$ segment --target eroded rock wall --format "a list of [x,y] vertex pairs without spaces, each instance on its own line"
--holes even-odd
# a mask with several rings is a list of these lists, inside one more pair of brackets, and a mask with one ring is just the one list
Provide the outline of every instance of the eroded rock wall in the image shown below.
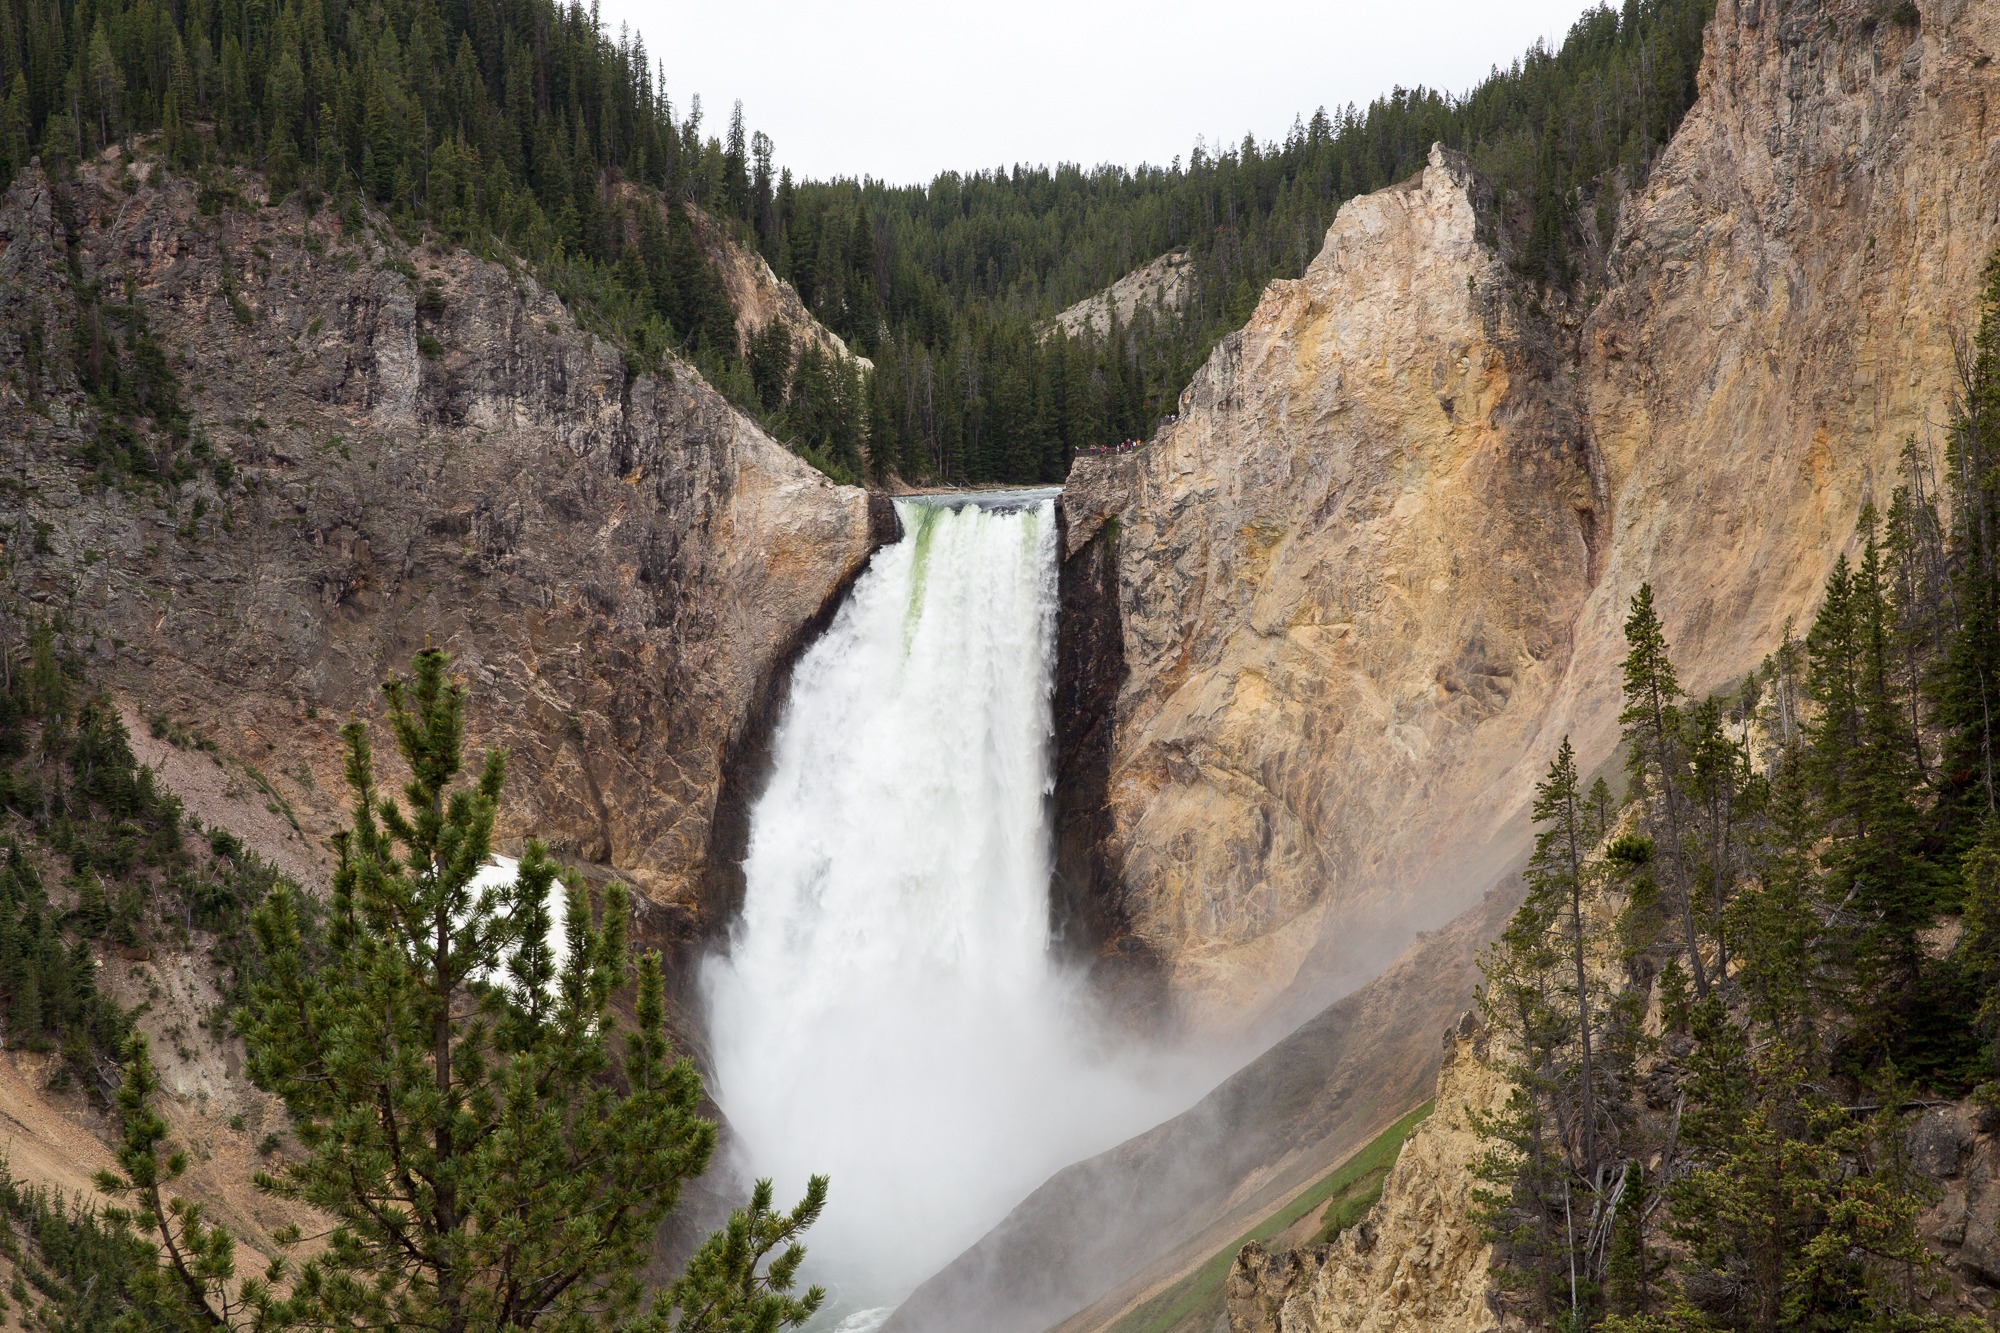
[[1622,623],[1637,585],[1650,579],[1685,682],[1695,691],[1730,687],[1776,645],[1789,618],[1804,632],[1837,553],[1850,548],[1862,505],[1887,506],[1908,440],[1943,464],[1943,433],[1957,389],[1954,346],[1974,333],[1983,273],[2000,236],[2000,5],[1991,0],[1919,0],[1916,25],[1895,23],[1879,5],[1720,0],[1706,40],[1700,99],[1624,215],[1613,250],[1610,287],[1583,329],[1578,381],[1612,496],[1603,572],[1574,627],[1576,647],[1557,706],[1506,786],[1518,793],[1565,731],[1588,760],[1607,754],[1615,738]]
[[1477,1135],[1474,1117],[1503,1111],[1512,1086],[1487,1057],[1483,1032],[1470,1012],[1447,1036],[1434,1109],[1407,1140],[1384,1184],[1382,1197],[1362,1221],[1321,1246],[1272,1252],[1254,1241],[1238,1253],[1225,1287],[1230,1333],[1482,1333],[1499,1324],[1487,1300],[1490,1248],[1476,1215],[1474,1166],[1486,1145]]
[[1094,535],[1061,559],[1058,578],[1059,603],[1057,657],[1052,703],[1057,744],[1053,810],[1054,864],[1051,885],[1052,932],[1060,950],[1091,969],[1110,991],[1125,999],[1134,1018],[1143,1023],[1157,995],[1157,963],[1118,910],[1120,866],[1116,858],[1107,789],[1115,731],[1116,701],[1126,678],[1118,589],[1115,526],[1097,525]]
[[1304,278],[1272,284],[1246,328],[1226,339],[1183,396],[1178,421],[1140,453],[1080,460],[1069,482],[1072,544],[1091,536],[1090,514],[1114,515],[1129,679],[1121,696],[1110,783],[1126,913],[1145,942],[1166,959],[1197,1019],[1255,1011],[1285,988],[1317,941],[1325,913],[1401,886],[1425,838],[1507,770],[1556,692],[1569,651],[1567,625],[1589,593],[1603,487],[1547,329],[1528,313],[1501,257],[1484,241],[1478,184],[1465,160],[1439,150],[1419,178],[1345,205]]
[[1928,1107],[1907,1133],[1912,1165],[1934,1185],[1935,1198],[1919,1220],[1919,1230],[1927,1244],[1941,1256],[1944,1273],[1950,1284],[1951,1313],[1990,1320],[2000,1286],[2000,1132],[2000,1115],[1969,1101]]
[[[679,363],[637,368],[525,274],[459,251],[407,247],[385,224],[349,233],[333,215],[249,200],[205,216],[194,186],[110,159],[59,188],[31,169],[0,200],[0,526],[18,585],[44,613],[63,612],[96,632],[97,671],[141,706],[209,736],[269,782],[269,799],[315,843],[342,818],[336,728],[377,708],[378,681],[427,642],[449,647],[475,691],[471,741],[510,751],[502,838],[539,834],[572,858],[628,878],[664,909],[662,930],[691,936],[723,910],[702,870],[727,757],[804,631],[889,532],[861,490],[835,486],[764,434]],[[108,306],[136,306],[178,377],[196,432],[223,461],[176,485],[98,474],[84,459],[101,424],[71,365],[80,293],[94,287]]]
[[1198,279],[1193,259],[1187,252],[1178,250],[1160,256],[1116,280],[1109,287],[1061,310],[1050,323],[1072,339],[1090,333],[1106,337],[1114,326],[1128,329],[1142,312],[1159,316],[1178,312],[1195,293]]
[[1709,31],[1698,103],[1621,216],[1604,289],[1585,310],[1525,289],[1506,267],[1475,178],[1447,153],[1411,182],[1346,204],[1303,279],[1272,284],[1247,327],[1222,344],[1185,394],[1178,419],[1137,455],[1079,460],[1070,482],[1071,543],[1091,538],[1090,514],[1116,518],[1126,664],[1109,775],[1120,910],[1167,968],[1188,1022],[1225,1028],[1286,995],[1335,993],[1469,900],[1518,852],[1531,785],[1566,732],[1588,771],[1614,747],[1623,616],[1640,582],[1653,582],[1684,680],[1698,691],[1730,686],[1775,645],[1788,619],[1803,626],[1864,502],[1886,503],[1906,440],[1938,447],[1954,384],[1952,340],[1972,331],[1982,270],[2000,232],[2000,5],[1991,0],[1922,0],[1915,25],[1893,23],[1866,0],[1721,0]]
[[815,318],[791,283],[777,277],[763,256],[740,246],[721,223],[690,203],[684,205],[706,254],[715,266],[735,313],[739,350],[747,353],[753,340],[775,321],[788,332],[794,359],[810,345],[822,354],[872,370],[872,362],[851,352],[845,341]]

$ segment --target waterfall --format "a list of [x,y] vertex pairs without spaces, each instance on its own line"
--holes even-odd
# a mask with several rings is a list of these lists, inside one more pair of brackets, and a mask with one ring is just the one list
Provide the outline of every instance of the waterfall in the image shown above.
[[796,1196],[811,1171],[832,1176],[831,1203],[809,1239],[812,1270],[846,1310],[892,1303],[979,1236],[1053,1171],[1152,1124],[1182,1104],[1168,1080],[1139,1072],[1128,1054],[1109,1059],[1094,1036],[1086,991],[1050,958],[1049,901],[1057,536],[1052,494],[1029,492],[1002,506],[898,501],[905,538],[878,552],[827,631],[800,659],[774,742],[772,777],[752,809],[743,910],[727,949],[704,967],[716,1096],[736,1135],[740,1165]]

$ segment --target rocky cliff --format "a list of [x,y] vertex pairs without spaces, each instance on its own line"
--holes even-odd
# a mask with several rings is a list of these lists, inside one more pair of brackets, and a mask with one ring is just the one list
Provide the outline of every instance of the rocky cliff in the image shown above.
[[1224,1029],[1283,998],[1306,1008],[1380,966],[1410,930],[1448,919],[1510,859],[1533,779],[1566,732],[1588,768],[1613,747],[1623,612],[1640,582],[1654,582],[1676,655],[1694,689],[1727,686],[1772,648],[1788,618],[1804,620],[1864,501],[1886,500],[1905,441],[1926,442],[1949,409],[1955,336],[1966,336],[1999,211],[2000,7],[1989,0],[1925,0],[1914,23],[1889,21],[1866,1],[1719,0],[1694,109],[1621,215],[1604,286],[1578,307],[1525,287],[1508,268],[1500,229],[1466,163],[1440,152],[1414,181],[1346,204],[1302,279],[1272,284],[1246,328],[1224,341],[1184,395],[1177,421],[1136,455],[1079,460],[1068,489],[1072,550],[1114,516],[1126,680],[1116,702],[1104,892],[1149,954],[1164,959],[1190,1022]]
[[752,341],[774,321],[787,331],[795,359],[808,345],[829,357],[853,361],[872,371],[872,361],[854,354],[843,339],[817,321],[791,284],[777,276],[762,255],[743,249],[722,225],[694,205],[685,205],[705,253],[719,274],[735,314],[739,349],[747,352]]
[[[17,585],[42,613],[62,613],[96,633],[97,670],[145,712],[207,737],[258,777],[270,804],[315,845],[340,816],[337,726],[376,707],[378,680],[428,641],[449,647],[475,688],[472,741],[510,750],[503,836],[541,835],[572,859],[627,878],[666,909],[655,921],[682,938],[719,920],[729,886],[703,871],[736,822],[724,775],[754,749],[786,661],[894,523],[893,511],[819,476],[677,363],[636,366],[523,271],[454,249],[409,245],[386,224],[264,204],[252,177],[202,189],[113,152],[62,186],[28,170],[0,202],[0,526]],[[81,376],[175,381],[190,424],[185,442],[85,391]]]
[[1193,294],[1197,278],[1192,257],[1182,250],[1161,256],[1116,280],[1111,286],[1060,311],[1051,323],[1069,337],[1079,337],[1090,331],[1101,337],[1108,335],[1114,323],[1121,328],[1129,327],[1142,310],[1157,315],[1178,312]]
[[[1417,179],[1345,205],[1304,277],[1272,285],[1246,328],[1223,342],[1184,395],[1177,419],[1141,452],[1078,460],[1065,495],[1068,587],[1116,602],[1092,613],[1119,641],[1077,636],[1077,698],[1100,727],[1106,813],[1071,829],[1071,910],[1110,931],[1099,957],[1156,959],[1190,1027],[1239,1032],[1262,1010],[1273,1025],[1377,976],[1258,1058],[1186,1116],[1059,1175],[909,1301],[891,1328],[1025,1327],[1066,1316],[1065,1333],[1109,1327],[1148,1291],[1203,1261],[1353,1148],[1435,1048],[1435,1008],[1463,1009],[1473,978],[1470,945],[1504,919],[1508,895],[1484,892],[1520,854],[1531,785],[1567,733],[1587,770],[1608,760],[1615,741],[1623,615],[1637,586],[1652,581],[1685,682],[1698,691],[1731,685],[1809,612],[1865,501],[1886,501],[1905,442],[1934,446],[1953,391],[1953,340],[1971,333],[1982,272],[2000,234],[2000,2],[1920,0],[1914,17],[1861,1],[1718,0],[1695,107],[1620,215],[1603,284],[1573,303],[1524,285],[1508,266],[1503,221],[1464,162],[1440,152]],[[1449,920],[1451,927],[1402,951],[1411,933]]]
[[1226,1286],[1230,1333],[1482,1333],[1499,1325],[1487,1302],[1489,1250],[1474,1212],[1475,1164],[1485,1147],[1474,1129],[1474,1117],[1502,1111],[1512,1086],[1485,1057],[1483,1033],[1470,1012],[1447,1034],[1434,1111],[1411,1135],[1384,1184],[1382,1197],[1366,1218],[1328,1243],[1307,1249],[1270,1252],[1256,1242],[1237,1255]]
[[1138,937],[1167,959],[1198,1020],[1263,1007],[1295,976],[1331,904],[1346,910],[1407,880],[1412,832],[1443,827],[1523,751],[1560,680],[1569,621],[1589,589],[1593,514],[1603,509],[1582,424],[1556,375],[1555,349],[1538,322],[1525,318],[1503,258],[1484,242],[1477,184],[1464,160],[1440,151],[1417,179],[1347,204],[1303,279],[1272,284],[1247,327],[1224,342],[1184,395],[1178,422],[1141,453],[1080,461],[1069,490],[1071,541],[1090,535],[1090,515],[1115,513],[1126,667],[1109,783],[1127,914]]
[[1925,1241],[1942,1259],[1956,1314],[1990,1321],[2000,1278],[2000,1132],[2000,1115],[1967,1102],[1930,1107],[1910,1129],[1908,1139],[1912,1165],[1932,1182],[1937,1196],[1918,1223]]

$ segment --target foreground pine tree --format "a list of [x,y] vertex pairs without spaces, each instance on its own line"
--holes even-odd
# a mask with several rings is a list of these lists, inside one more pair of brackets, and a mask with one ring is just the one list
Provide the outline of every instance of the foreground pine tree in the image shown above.
[[[276,890],[253,918],[266,969],[237,1015],[254,1081],[283,1098],[303,1152],[259,1186],[322,1211],[335,1225],[295,1271],[274,1270],[246,1304],[223,1306],[231,1241],[211,1228],[194,1235],[206,1267],[180,1276],[192,1326],[422,1329],[439,1333],[624,1327],[699,1333],[796,1327],[820,1306],[820,1290],[791,1291],[803,1251],[797,1241],[825,1203],[823,1177],[789,1215],[772,1211],[768,1181],[649,1311],[639,1279],[659,1224],[710,1161],[716,1128],[698,1114],[702,1085],[690,1061],[669,1059],[659,958],[628,959],[625,892],[614,884],[598,900],[567,879],[562,959],[558,961],[547,902],[558,875],[541,844],[530,841],[513,885],[475,891],[474,879],[488,858],[505,757],[489,750],[476,780],[461,784],[465,697],[440,650],[417,655],[411,680],[387,682],[391,730],[410,777],[399,802],[379,792],[365,726],[345,729],[354,823],[335,840],[340,859],[323,937],[287,889]],[[139,1048],[127,1083],[125,1176],[106,1183],[133,1193],[171,1271],[179,1266],[177,1229],[188,1229],[154,1185],[174,1174],[148,1100],[150,1071]],[[610,1001],[637,973],[636,1022],[620,1036]]]
[[1680,913],[1686,962],[1698,996],[1706,998],[1710,986],[1694,912],[1694,891],[1686,861],[1683,832],[1686,775],[1685,718],[1679,703],[1684,696],[1668,647],[1650,583],[1640,585],[1624,627],[1629,650],[1622,666],[1625,706],[1620,718],[1628,755],[1628,774],[1634,790],[1655,792],[1658,798],[1649,807],[1649,828],[1664,855],[1668,884]]
[[1538,826],[1535,848],[1526,869],[1531,894],[1548,901],[1548,915],[1557,920],[1567,913],[1567,947],[1573,969],[1575,1016],[1574,1026],[1580,1055],[1577,1082],[1580,1094],[1577,1170],[1581,1179],[1592,1179],[1598,1162],[1596,1088],[1591,1035],[1592,1014],[1587,959],[1589,941],[1583,906],[1587,873],[1584,862],[1591,844],[1572,745],[1567,735],[1538,790],[1531,814]]

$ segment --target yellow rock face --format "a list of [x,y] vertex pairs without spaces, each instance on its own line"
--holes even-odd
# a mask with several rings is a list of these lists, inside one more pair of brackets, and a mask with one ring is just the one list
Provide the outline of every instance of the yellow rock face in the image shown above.
[[1451,918],[1518,852],[1530,787],[1566,732],[1588,769],[1614,748],[1623,615],[1640,582],[1652,581],[1686,682],[1700,691],[1731,686],[1776,644],[1788,617],[1803,624],[1864,503],[1887,504],[1906,439],[1941,447],[1953,376],[1952,338],[1969,336],[2000,209],[2000,5],[1991,0],[1929,0],[1916,30],[1880,23],[1860,0],[1812,10],[1722,0],[1709,35],[1699,100],[1639,195],[1626,200],[1604,292],[1587,311],[1535,300],[1491,246],[1478,184],[1464,160],[1439,151],[1416,179],[1345,205],[1304,277],[1271,285],[1247,327],[1224,342],[1184,395],[1178,418],[1139,454],[1079,460],[1067,495],[1072,550],[1114,515],[1126,663],[1110,780],[1124,917],[1167,967],[1187,1023],[1226,1029],[1274,1006],[1301,1007],[1376,971],[1410,933]]

